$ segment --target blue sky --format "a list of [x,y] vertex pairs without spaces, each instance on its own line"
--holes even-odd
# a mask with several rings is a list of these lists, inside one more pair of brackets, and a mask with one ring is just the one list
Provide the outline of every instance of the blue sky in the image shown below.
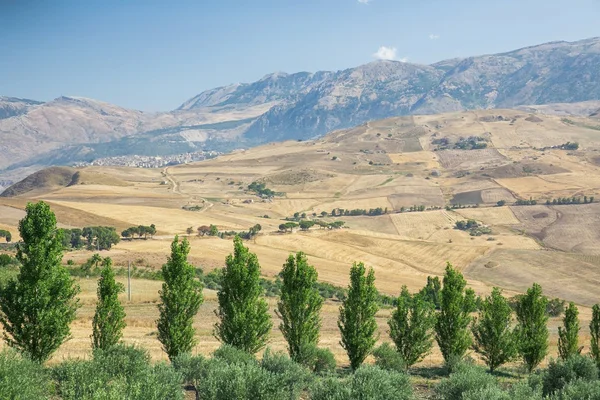
[[150,111],[174,109],[186,100],[206,89],[237,82],[252,82],[273,71],[289,72],[345,69],[372,61],[378,56],[427,64],[449,58],[500,52],[555,40],[573,41],[600,35],[600,0],[504,0],[500,1],[464,0],[253,0],[197,0],[193,1],[91,0],[0,0],[0,95],[50,100],[61,95],[83,96],[110,102],[126,107]]

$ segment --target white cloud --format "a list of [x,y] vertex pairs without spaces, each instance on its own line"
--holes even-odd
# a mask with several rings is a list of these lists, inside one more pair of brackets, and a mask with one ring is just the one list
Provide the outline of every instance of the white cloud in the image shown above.
[[367,5],[371,3],[374,0],[358,0],[359,3]]
[[429,35],[429,39],[432,40],[436,40],[440,38],[440,36],[436,34],[433,34],[433,33]]
[[405,57],[399,59],[397,56],[397,48],[393,47],[381,46],[376,53],[375,52],[372,56],[377,59],[382,60],[393,60],[403,62],[407,62],[409,58]]
[[391,47],[381,46],[376,53],[373,54],[373,58],[374,57],[381,60],[395,60],[397,56],[397,50],[395,47]]

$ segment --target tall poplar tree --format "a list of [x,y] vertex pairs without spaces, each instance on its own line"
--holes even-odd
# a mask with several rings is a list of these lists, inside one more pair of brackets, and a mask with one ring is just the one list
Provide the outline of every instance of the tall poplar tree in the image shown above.
[[443,281],[443,285],[440,295],[440,309],[435,328],[437,341],[445,361],[448,366],[462,359],[473,342],[468,328],[471,321],[471,314],[475,309],[475,295],[472,289],[466,289],[466,281],[460,272],[454,269],[448,261]]
[[260,283],[260,266],[257,256],[244,246],[241,238],[236,236],[234,240],[234,253],[227,256],[220,289],[217,294],[219,306],[216,314],[220,321],[215,324],[215,336],[223,343],[228,344],[252,354],[256,353],[266,345],[272,325],[267,303],[263,296],[264,291]]
[[280,329],[288,344],[288,348],[291,360],[301,363],[306,363],[311,356],[310,352],[318,343],[321,324],[320,311],[323,303],[323,299],[316,287],[318,275],[316,269],[308,263],[305,254],[300,252],[295,255],[290,255],[284,265],[281,273],[282,281],[280,300],[278,304],[278,314],[281,319]]
[[92,323],[93,330],[92,339],[92,345],[94,349],[106,349],[118,343],[122,336],[122,332],[126,325],[124,319],[126,315],[123,307],[119,300],[118,295],[124,291],[123,284],[116,282],[114,270],[112,266],[112,260],[108,257],[102,260],[103,265],[98,283],[97,294],[98,300],[94,317]]
[[389,334],[402,358],[407,368],[422,360],[431,350],[433,343],[433,328],[435,324],[435,307],[433,303],[425,299],[423,295],[417,294],[412,297],[404,285],[400,294],[397,300],[397,305],[388,322],[390,329]]
[[578,342],[578,339],[580,327],[578,317],[579,312],[576,306],[572,301],[569,305],[565,312],[563,320],[563,327],[558,328],[559,339],[558,340],[558,346],[559,356],[564,360],[580,353]]
[[532,372],[541,362],[547,354],[548,350],[548,339],[549,335],[547,325],[548,318],[546,310],[548,299],[543,295],[541,286],[534,283],[532,287],[528,289],[526,294],[520,297],[516,309],[517,321],[518,319],[519,351],[529,372]]
[[162,270],[164,281],[162,289],[159,293],[161,301],[158,306],[160,316],[157,322],[158,338],[169,358],[171,360],[182,354],[190,353],[197,341],[194,337],[193,319],[203,301],[202,290],[202,284],[195,277],[195,268],[186,260],[190,250],[190,245],[185,237],[181,243],[176,235],[171,245],[171,254]]
[[55,215],[45,202],[29,203],[26,208],[26,216],[19,222],[19,231],[23,242],[18,244],[16,258],[21,264],[18,276],[0,289],[0,321],[4,329],[3,336],[8,345],[25,354],[33,360],[41,363],[46,361],[70,336],[70,324],[75,318],[79,303],[76,297],[79,292],[79,288],[62,265],[62,232],[57,229]]
[[350,360],[352,370],[357,370],[371,352],[377,340],[375,333],[377,329],[375,315],[378,310],[377,299],[378,293],[375,287],[375,276],[372,267],[367,274],[363,263],[354,263],[350,271],[350,282],[347,296],[340,308],[340,313],[338,324],[341,335],[341,345],[346,351]]
[[595,361],[598,367],[600,368],[600,304],[595,304],[592,309],[592,318],[589,325],[590,333],[590,347],[591,355]]
[[492,373],[498,367],[513,360],[518,354],[518,339],[515,329],[511,326],[512,322],[512,309],[499,288],[493,288],[491,295],[485,298],[481,304],[478,318],[474,322],[471,329],[474,337],[473,349],[481,356]]

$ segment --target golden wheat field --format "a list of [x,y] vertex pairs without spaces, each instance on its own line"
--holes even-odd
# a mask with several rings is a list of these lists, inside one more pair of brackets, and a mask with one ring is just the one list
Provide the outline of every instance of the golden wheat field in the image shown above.
[[[412,291],[420,290],[429,275],[442,275],[447,261],[460,269],[478,294],[486,294],[496,285],[510,295],[522,292],[534,282],[540,282],[548,295],[574,301],[582,307],[583,327],[589,317],[589,307],[600,300],[597,289],[600,264],[584,257],[600,256],[600,208],[593,204],[543,206],[545,200],[560,197],[600,196],[600,168],[590,161],[600,146],[600,135],[582,126],[567,128],[558,116],[537,115],[542,122],[532,123],[524,111],[496,110],[388,119],[333,133],[313,141],[276,143],[236,152],[205,161],[159,169],[96,167],[83,169],[79,183],[69,186],[41,185],[12,197],[0,197],[0,229],[9,230],[17,241],[17,226],[27,201],[47,200],[56,214],[60,227],[115,226],[119,232],[131,226],[156,224],[157,235],[146,240],[121,241],[110,251],[100,252],[122,266],[130,262],[156,269],[165,262],[174,235],[187,236],[191,244],[190,262],[207,270],[220,267],[233,248],[231,238],[198,237],[196,227],[213,224],[221,231],[244,231],[259,223],[262,228],[259,234],[245,244],[258,255],[265,278],[275,277],[289,253],[303,250],[318,271],[320,280],[344,287],[348,281],[347,273],[353,262],[361,261],[375,269],[379,291],[396,296],[404,284]],[[132,302],[126,302],[127,322],[125,341],[145,345],[155,359],[164,358],[155,335],[156,304],[160,282],[135,279]],[[80,278],[82,307],[73,329],[73,339],[63,346],[55,358],[70,356],[84,357],[89,349],[96,281]],[[199,337],[198,353],[207,353],[219,345],[212,335],[216,293],[205,290],[206,301],[195,321]],[[339,303],[326,302],[321,342],[332,349],[340,361],[346,362],[339,340],[336,323]],[[281,232],[278,226],[297,213],[310,220],[345,221],[342,229],[318,228]],[[435,139],[446,138],[453,144],[468,136],[484,136],[487,149],[479,150],[440,149]],[[491,231],[476,237],[455,228],[456,221],[474,219]],[[332,210],[379,209],[387,209],[387,215],[331,215]],[[279,194],[271,198],[263,198],[247,188],[255,180]],[[64,258],[82,264],[93,252],[83,251],[67,252]],[[385,322],[390,310],[381,310],[378,316],[382,340],[387,340]],[[578,151],[540,148],[560,145],[568,141],[580,143]],[[275,349],[285,348],[275,323],[271,343]],[[539,199],[537,206],[514,206],[515,199]],[[436,364],[441,357],[436,351],[423,362]],[[555,345],[557,320],[551,321]],[[425,211],[409,211],[411,206],[424,206]],[[445,209],[456,202],[466,208]],[[494,115],[504,115],[503,121],[493,121]],[[505,207],[495,205],[501,200],[507,201]],[[183,208],[197,205],[195,212]],[[273,311],[276,300],[269,299]]]

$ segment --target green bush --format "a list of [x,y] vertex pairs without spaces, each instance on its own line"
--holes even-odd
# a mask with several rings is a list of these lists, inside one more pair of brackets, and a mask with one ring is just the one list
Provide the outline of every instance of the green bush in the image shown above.
[[352,391],[346,380],[342,380],[338,378],[330,377],[318,379],[312,387],[310,393],[310,400],[352,400]]
[[589,357],[579,355],[571,357],[566,360],[551,360],[547,369],[541,373],[542,391],[544,396],[550,395],[560,390],[568,384],[577,380],[590,382],[598,380],[598,370],[593,360]]
[[253,364],[258,363],[254,355],[227,344],[222,344],[213,354],[213,358],[218,359],[228,364]]
[[314,373],[319,374],[324,374],[333,373],[336,369],[337,365],[334,354],[327,348],[322,348],[314,347],[311,351],[311,361],[309,367]]
[[309,386],[311,379],[311,373],[304,367],[290,359],[286,354],[280,352],[274,353],[267,349],[264,354],[260,364],[261,367],[267,371],[275,374],[275,378],[279,387],[287,389],[288,394],[286,397],[291,399],[298,398],[302,392]]
[[67,361],[56,366],[51,371],[59,395],[62,400],[119,400],[123,399],[134,400],[178,400],[183,399],[183,393],[181,388],[182,376],[169,365],[162,363],[151,365],[148,353],[133,346],[118,345],[109,349],[95,351],[93,359],[88,361],[78,360]]
[[406,365],[401,356],[396,350],[393,346],[388,343],[384,343],[376,348],[372,353],[376,360],[374,364],[385,370],[402,372],[406,371]]
[[437,398],[445,400],[461,400],[466,393],[475,393],[489,389],[498,387],[496,379],[482,368],[473,365],[463,364],[459,364],[454,368],[455,372],[441,382],[436,389]]
[[394,371],[387,371],[375,366],[363,365],[355,371],[352,377],[342,379],[331,377],[324,378],[316,381],[311,390],[311,400],[404,400],[413,398],[412,388],[407,374],[401,373]]
[[0,354],[0,398],[5,399],[19,400],[42,399],[49,399],[48,395],[50,387],[48,376],[40,365],[27,359],[10,349],[5,349]]
[[600,400],[600,381],[586,381],[581,380],[568,384],[561,390],[549,398],[552,400]]
[[412,388],[407,374],[401,373],[394,371],[386,371],[378,367],[369,365],[358,368],[352,377],[352,400],[403,400],[412,398]]
[[468,391],[462,394],[460,398],[463,400],[512,400],[511,395],[507,392],[496,386],[487,386],[487,387],[471,390]]
[[272,373],[261,367],[256,363],[228,363],[219,359],[212,359],[205,364],[204,375],[201,379],[196,379],[196,389],[200,400],[223,400],[240,399],[273,400],[288,399],[293,400],[299,398],[290,396],[288,388],[281,386],[277,374]]
[[150,357],[147,351],[132,345],[125,345],[119,344],[104,350],[98,349],[93,352],[93,360],[96,367],[110,376],[118,376],[133,377],[146,372],[150,363]]
[[196,378],[202,375],[206,361],[204,357],[200,355],[194,356],[186,353],[179,356],[173,359],[172,364],[175,370],[181,374],[183,378],[183,382],[188,383],[194,383]]

